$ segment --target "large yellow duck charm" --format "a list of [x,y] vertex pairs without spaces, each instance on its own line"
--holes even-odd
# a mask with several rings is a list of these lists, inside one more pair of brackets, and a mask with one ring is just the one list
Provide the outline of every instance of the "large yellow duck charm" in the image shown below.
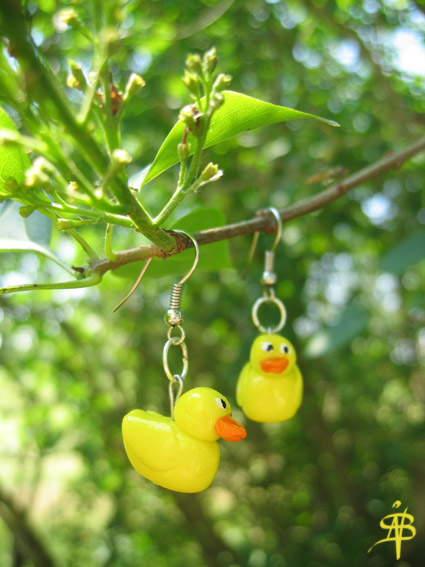
[[138,473],[154,483],[171,490],[179,492],[192,493],[203,491],[212,483],[218,469],[220,458],[220,450],[216,441],[221,437],[230,441],[239,441],[247,436],[245,428],[231,417],[231,409],[228,400],[215,390],[205,387],[200,387],[189,390],[179,398],[174,409],[174,420],[153,411],[146,411],[138,409],[132,411],[124,417],[122,425],[123,438],[126,451],[131,463]]
[[281,422],[293,417],[301,404],[303,387],[302,375],[296,363],[296,353],[292,344],[285,338],[276,334],[262,334],[255,339],[251,349],[249,362],[244,366],[238,380],[236,393],[237,403],[251,420],[264,423]]

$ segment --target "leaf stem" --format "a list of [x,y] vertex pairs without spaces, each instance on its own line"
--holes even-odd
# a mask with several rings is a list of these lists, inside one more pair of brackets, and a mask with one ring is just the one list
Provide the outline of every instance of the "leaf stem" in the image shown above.
[[85,239],[73,228],[69,228],[65,230],[77,241],[87,254],[90,259],[94,260],[99,258],[98,254],[94,251]]
[[116,254],[113,252],[112,247],[112,242],[113,226],[112,224],[108,224],[106,228],[105,241],[105,256],[110,260],[114,262],[116,258]]
[[[179,178],[179,184],[176,190],[169,200],[157,216],[153,219],[153,223],[157,226],[161,226],[170,215],[182,201],[186,196],[196,191],[200,185],[200,179],[197,177],[201,163],[202,153],[205,142],[208,129],[211,117],[207,112],[201,122],[201,131],[195,141],[195,150],[188,170],[185,162],[182,161]],[[185,180],[180,184],[181,177]]]
[[102,275],[94,271],[91,275],[83,279],[72,281],[55,283],[41,284],[22,284],[0,288],[0,295],[4,295],[9,293],[13,293],[26,291],[41,290],[75,289],[88,287],[96,285],[102,281]]

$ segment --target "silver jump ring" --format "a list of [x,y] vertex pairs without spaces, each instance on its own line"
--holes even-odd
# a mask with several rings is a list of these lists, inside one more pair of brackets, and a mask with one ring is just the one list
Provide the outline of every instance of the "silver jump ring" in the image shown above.
[[[168,342],[172,341],[174,345],[178,345],[184,343],[185,337],[185,332],[183,328],[179,325],[175,325],[175,326],[170,327],[167,333],[168,338],[169,340]],[[174,329],[179,329],[180,333],[180,337],[175,336],[173,337],[171,336]]]
[[[276,333],[283,328],[285,324],[287,315],[286,314],[286,310],[283,303],[277,298],[273,295],[274,296],[264,296],[257,299],[253,306],[252,311],[252,319],[255,325],[261,332],[271,334]],[[258,314],[259,308],[265,303],[272,303],[278,306],[280,315],[280,319],[278,323],[273,327],[266,328],[261,324],[259,320]]]
[[[188,350],[185,342],[180,342],[180,339],[175,337],[170,339],[165,343],[163,351],[163,365],[165,373],[167,377],[171,382],[175,382],[177,378],[175,377],[178,376],[182,381],[186,378],[188,371]],[[182,372],[178,375],[171,372],[169,367],[168,360],[168,353],[171,346],[180,346],[182,350],[182,359],[183,367]]]

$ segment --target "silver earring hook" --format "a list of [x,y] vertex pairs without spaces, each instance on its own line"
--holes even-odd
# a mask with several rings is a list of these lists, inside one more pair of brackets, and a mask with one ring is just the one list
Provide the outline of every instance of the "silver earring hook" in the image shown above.
[[276,222],[276,235],[275,240],[271,249],[269,251],[274,252],[281,238],[282,234],[282,222],[279,211],[274,207],[269,207],[267,210],[271,212],[275,218]]
[[180,325],[184,322],[181,310],[181,302],[184,284],[189,278],[192,275],[198,264],[199,258],[199,246],[196,240],[188,233],[182,230],[173,230],[186,236],[192,241],[195,249],[195,257],[194,262],[190,270],[178,283],[174,284],[171,292],[169,309],[165,315],[165,321],[173,328]]
[[192,242],[194,246],[195,250],[195,257],[194,262],[191,269],[190,270],[182,279],[177,285],[183,285],[189,278],[192,275],[198,264],[199,258],[199,246],[196,240],[188,233],[182,230],[174,229],[173,232],[176,232],[184,235],[188,237]]
[[[274,207],[270,207],[264,210],[271,212],[275,218],[276,222],[276,235],[275,240],[271,248],[268,252],[274,252],[281,238],[282,234],[282,223],[280,215],[278,210]],[[250,265],[253,259],[255,251],[257,246],[260,233],[258,231],[254,233],[252,242],[249,253],[248,266]]]
[[[187,375],[189,366],[188,353],[187,347],[185,343],[185,333],[182,325],[184,321],[181,309],[181,301],[184,284],[194,272],[198,264],[199,258],[199,246],[196,240],[189,234],[182,230],[175,230],[173,231],[184,235],[191,240],[195,249],[195,258],[192,266],[188,273],[177,283],[173,285],[170,300],[170,305],[165,315],[165,322],[169,325],[168,336],[168,340],[164,346],[163,353],[163,365],[165,373],[170,382],[169,387],[170,409],[171,420],[174,418],[174,407],[183,389],[184,381]],[[180,346],[182,353],[182,370],[180,374],[172,373],[169,367],[168,360],[169,350],[172,346]],[[177,395],[174,397],[174,384],[178,383],[178,388]],[[180,337],[171,334],[175,331],[180,331]]]

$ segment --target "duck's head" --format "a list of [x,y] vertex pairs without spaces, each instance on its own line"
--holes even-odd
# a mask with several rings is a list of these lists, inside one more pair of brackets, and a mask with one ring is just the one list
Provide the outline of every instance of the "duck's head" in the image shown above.
[[216,390],[205,387],[198,387],[188,391],[180,397],[175,406],[174,411],[174,418],[177,425],[186,433],[198,439],[206,441],[215,441],[220,437],[229,441],[239,441],[246,437],[246,432],[244,427],[231,417],[231,409],[228,400]]
[[287,338],[274,334],[263,334],[256,338],[252,346],[250,354],[250,361],[254,369],[262,373],[280,375],[291,370],[294,366],[296,362],[296,353],[294,347]]

